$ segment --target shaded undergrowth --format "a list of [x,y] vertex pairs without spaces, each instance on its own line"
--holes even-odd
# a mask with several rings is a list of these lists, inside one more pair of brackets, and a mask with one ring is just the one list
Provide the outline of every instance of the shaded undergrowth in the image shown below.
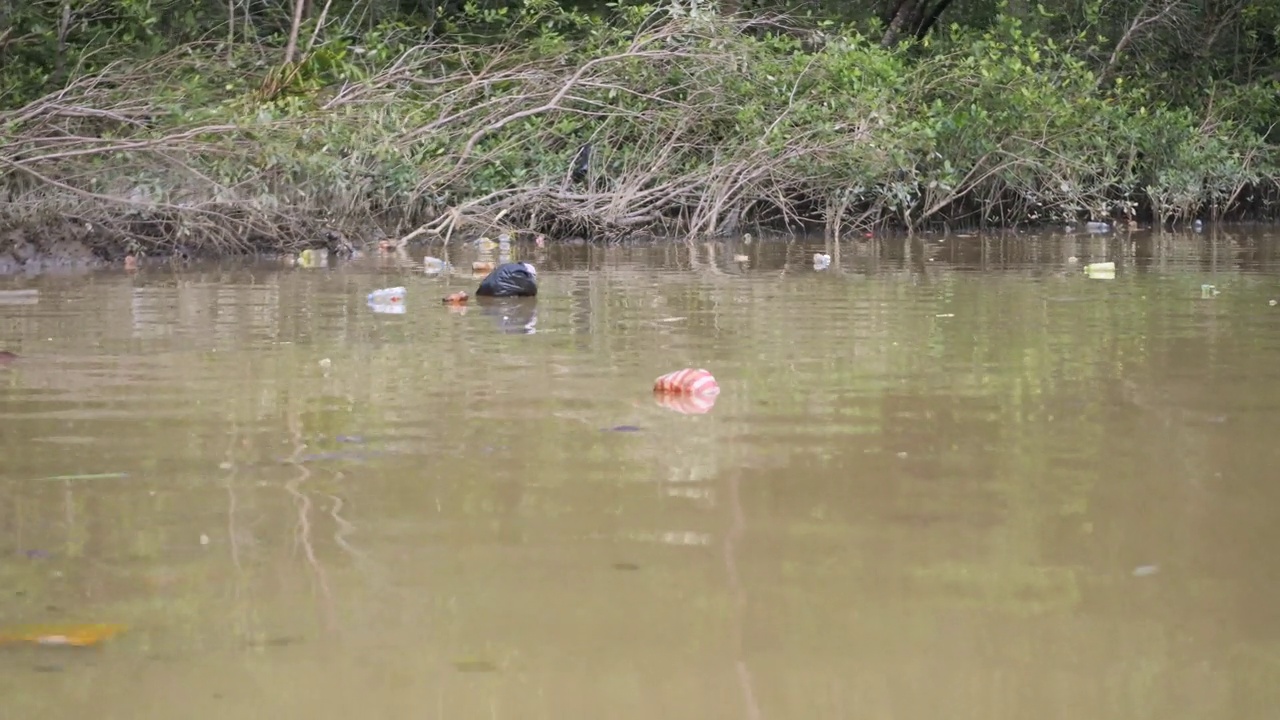
[[786,18],[689,17],[666,9],[632,8],[608,23],[556,9],[530,7],[499,36],[470,43],[427,41],[392,25],[317,45],[291,65],[278,66],[259,45],[190,44],[145,62],[122,60],[70,80],[63,88],[0,114],[0,223],[19,226],[69,218],[125,252],[154,252],[186,246],[234,252],[329,242],[344,235],[439,241],[500,227],[605,240],[637,233],[730,234],[764,226],[824,226],[834,236],[872,227],[990,226],[1111,219],[1170,223],[1197,217],[1272,217],[1277,196],[1276,150],[1248,120],[1257,93],[1226,91],[1205,109],[1168,107],[1135,83],[1101,83],[1086,63],[1008,19],[991,31],[954,31],[926,53],[881,47],[850,29],[803,27]]

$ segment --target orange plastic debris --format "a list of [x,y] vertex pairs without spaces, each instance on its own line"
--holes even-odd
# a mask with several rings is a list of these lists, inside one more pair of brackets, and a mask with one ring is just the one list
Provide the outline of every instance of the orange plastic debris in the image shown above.
[[702,369],[686,368],[659,377],[654,382],[654,392],[669,394],[702,395],[714,395],[719,393],[718,383],[709,371]]
[[655,401],[663,407],[684,414],[704,414],[714,407],[719,391],[718,383],[709,371],[704,369],[687,368],[661,376],[656,379],[654,385]]
[[44,645],[61,645],[79,647],[93,646],[105,641],[124,631],[127,626],[116,624],[86,624],[78,625],[53,626],[49,625],[19,627],[0,631],[0,646],[8,644],[25,643]]
[[448,295],[443,298],[442,302],[451,305],[460,305],[464,304],[468,301],[469,297],[468,293],[464,291],[458,291]]
[[473,261],[472,266],[473,272],[478,273],[487,273],[492,271],[495,266],[493,262],[489,261]]

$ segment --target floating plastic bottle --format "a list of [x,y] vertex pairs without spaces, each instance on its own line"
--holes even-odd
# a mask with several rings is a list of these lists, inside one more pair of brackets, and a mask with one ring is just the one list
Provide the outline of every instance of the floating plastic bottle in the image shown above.
[[710,372],[704,369],[687,368],[659,376],[655,381],[653,390],[660,393],[679,395],[716,395],[719,391],[718,383]]
[[662,376],[656,379],[653,388],[656,402],[663,407],[685,414],[702,414],[708,412],[714,405],[719,392],[719,385],[710,372],[704,369],[686,368]]
[[370,293],[367,298],[368,302],[372,304],[402,304],[404,301],[405,291],[405,287],[394,287],[376,290]]
[[430,256],[426,256],[423,260],[424,273],[430,275],[440,274],[448,271],[452,269],[450,264],[444,260]]
[[510,235],[506,233],[502,233],[499,237],[498,246],[498,263],[503,264],[511,262],[511,239]]
[[1115,279],[1116,265],[1114,262],[1102,262],[1100,263],[1093,263],[1086,265],[1085,272],[1088,277],[1095,279]]

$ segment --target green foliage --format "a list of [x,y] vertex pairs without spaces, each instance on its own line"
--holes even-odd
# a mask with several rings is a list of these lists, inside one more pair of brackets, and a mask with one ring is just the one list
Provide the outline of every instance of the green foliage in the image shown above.
[[[173,45],[210,28],[212,7],[134,0],[75,6],[75,34],[42,24],[57,5],[45,1],[12,13],[26,32],[0,73],[17,89],[3,99],[15,108],[55,87],[93,78],[76,102],[106,111],[137,105],[138,88],[145,88],[148,125],[94,122],[93,133],[123,142],[181,137],[182,168],[145,168],[174,154],[101,149],[70,159],[42,153],[39,102],[8,116],[25,120],[4,131],[21,140],[12,158],[68,185],[90,176],[88,190],[126,196],[145,186],[146,196],[174,205],[212,194],[217,200],[355,218],[375,214],[414,224],[461,206],[548,228],[570,215],[581,231],[615,230],[677,217],[686,230],[717,233],[754,218],[808,216],[836,229],[855,218],[914,226],[942,221],[986,225],[1112,217],[1169,220],[1231,210],[1250,189],[1274,194],[1278,171],[1271,126],[1279,108],[1275,83],[1216,81],[1206,102],[1169,103],[1163,79],[1139,78],[1098,60],[1090,32],[1105,22],[1100,5],[1082,27],[1040,10],[1025,18],[1000,7],[940,26],[918,42],[887,49],[856,25],[825,20],[804,29],[764,20],[749,23],[662,6],[613,4],[605,14],[540,0],[498,5],[472,0],[445,17],[366,13],[377,22],[341,25],[308,16],[299,28],[296,60],[282,63],[288,18],[245,24],[267,34]],[[568,162],[584,142],[596,148],[586,185],[568,184]],[[145,166],[115,179],[101,172],[124,157]],[[1045,33],[1054,27],[1080,31],[1063,41]],[[221,128],[206,134],[182,134],[201,124]],[[90,22],[107,4],[122,12]],[[49,69],[62,64],[69,76],[59,81]]]

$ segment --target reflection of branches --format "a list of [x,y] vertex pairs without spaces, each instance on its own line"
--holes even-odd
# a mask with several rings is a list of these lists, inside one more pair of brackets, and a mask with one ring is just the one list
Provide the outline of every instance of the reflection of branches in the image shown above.
[[736,471],[728,478],[728,503],[732,513],[732,521],[724,542],[724,554],[727,573],[730,583],[737,620],[734,624],[734,648],[738,657],[735,665],[735,669],[741,683],[748,717],[757,720],[761,715],[749,669],[743,656],[743,629],[747,602],[745,590],[738,572],[735,553],[737,543],[745,533],[746,524],[740,496],[740,479]]
[[331,629],[334,623],[331,594],[324,569],[317,557],[311,541],[311,526],[309,515],[312,505],[310,496],[299,489],[310,478],[311,472],[300,460],[306,445],[302,438],[300,423],[296,414],[289,413],[289,427],[294,445],[294,451],[288,460],[299,470],[298,475],[285,484],[285,489],[293,496],[298,513],[298,520],[295,530],[295,544],[302,547],[308,562],[314,573],[324,599],[324,605]]
[[235,596],[239,600],[242,587],[243,569],[240,557],[239,538],[237,523],[238,502],[234,484],[237,466],[234,460],[233,451],[239,435],[238,430],[234,429],[230,434],[226,460],[228,471],[225,481],[225,486],[228,498],[227,509],[227,536],[232,563],[236,571]]
[[364,553],[351,545],[344,538],[356,530],[356,526],[339,515],[344,502],[340,497],[331,494],[327,496],[332,503],[330,514],[338,526],[338,530],[334,534],[334,541],[345,550],[354,556],[364,558]]

